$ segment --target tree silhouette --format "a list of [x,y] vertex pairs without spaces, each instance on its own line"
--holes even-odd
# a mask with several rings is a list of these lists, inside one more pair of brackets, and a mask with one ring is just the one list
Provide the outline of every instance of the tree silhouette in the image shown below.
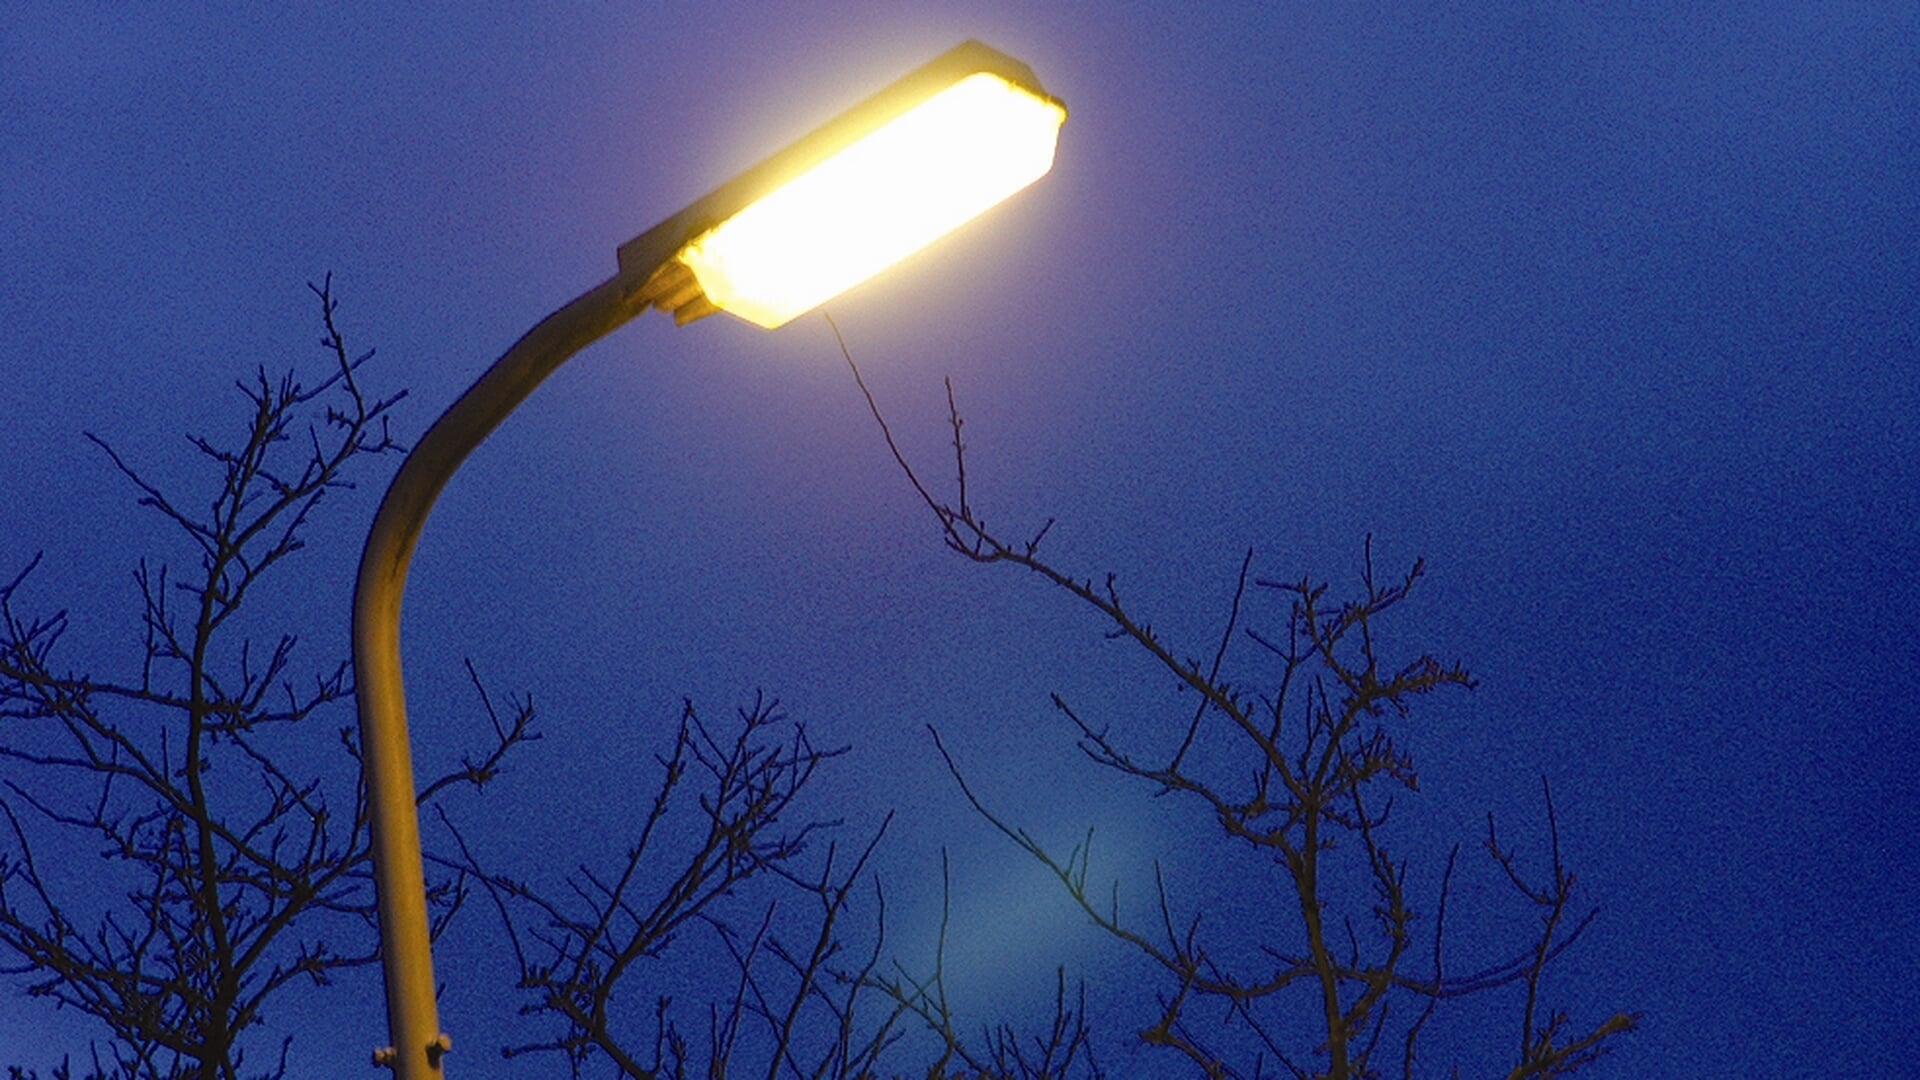
[[[1408,887],[1409,861],[1390,840],[1393,802],[1420,790],[1413,759],[1395,732],[1422,696],[1475,684],[1465,668],[1425,653],[1399,659],[1383,642],[1382,627],[1413,592],[1425,570],[1419,561],[1398,580],[1377,578],[1369,537],[1359,595],[1336,601],[1322,582],[1252,578],[1252,587],[1284,596],[1289,614],[1278,635],[1243,626],[1253,553],[1244,557],[1221,637],[1205,661],[1166,642],[1121,598],[1116,575],[1077,578],[1041,557],[1051,519],[1024,540],[991,531],[972,503],[961,414],[946,383],[956,498],[939,500],[908,463],[842,338],[839,344],[898,467],[935,518],[947,547],[976,564],[1018,567],[1098,613],[1108,635],[1137,647],[1198,703],[1183,720],[1121,736],[1056,693],[1052,700],[1090,763],[1181,801],[1216,828],[1225,843],[1219,858],[1267,869],[1263,893],[1237,897],[1238,906],[1263,912],[1274,930],[1247,950],[1245,921],[1226,911],[1191,910],[1181,897],[1200,888],[1156,868],[1147,915],[1122,906],[1119,883],[1090,882],[1091,838],[1063,847],[1048,844],[988,805],[967,781],[966,772],[933,730],[934,744],[975,812],[1053,875],[1088,920],[1159,973],[1158,1008],[1137,1037],[1186,1059],[1198,1074],[1216,1078],[1264,1075],[1274,1061],[1294,1077],[1350,1078],[1431,1073],[1420,1057],[1421,1037],[1442,1001],[1517,990],[1515,1057],[1501,1067],[1508,1078],[1563,1076],[1597,1059],[1639,1016],[1622,1011],[1585,1030],[1543,1005],[1544,979],[1552,962],[1577,941],[1598,912],[1573,910],[1575,876],[1562,863],[1551,791],[1545,793],[1551,856],[1544,879],[1532,878],[1514,849],[1501,845],[1489,815],[1485,847],[1520,900],[1523,914],[1504,924],[1527,943],[1462,975],[1444,951],[1448,899],[1459,849],[1447,853],[1431,921],[1423,925]],[[1249,669],[1236,677],[1229,658]]]
[[[297,983],[325,985],[335,971],[376,960],[367,816],[358,788],[355,730],[319,728],[330,715],[351,722],[352,688],[345,660],[301,675],[296,634],[282,633],[265,645],[242,631],[238,614],[266,577],[302,549],[314,513],[368,460],[396,450],[386,419],[401,395],[373,397],[358,382],[370,352],[352,355],[339,331],[330,280],[311,288],[319,303],[329,370],[313,383],[260,370],[238,385],[249,407],[246,428],[233,442],[190,439],[217,478],[211,499],[160,490],[99,437],[89,435],[195,557],[190,569],[142,558],[135,569],[144,646],[136,669],[114,678],[68,667],[60,651],[70,616],[24,614],[23,593],[39,555],[0,589],[0,816],[0,973],[21,977],[29,993],[96,1017],[109,1031],[106,1056],[95,1048],[90,1073],[143,1078],[277,1076],[286,1074],[288,1038],[262,1052],[247,1035],[264,1025],[272,1004]],[[482,785],[530,731],[523,718],[494,729],[490,745],[423,789],[427,800],[454,785]],[[49,871],[78,852],[95,852],[109,864],[110,890]],[[336,736],[345,766],[326,784],[315,752]],[[442,920],[456,908],[462,885],[456,875],[436,884],[435,897]]]
[[[525,1014],[543,1034],[501,1047],[502,1055],[557,1054],[577,1077],[602,1063],[615,1074],[635,1080],[692,1075],[756,1074],[843,1077],[870,1075],[896,1038],[890,1017],[868,1028],[859,1011],[879,949],[851,958],[841,927],[869,858],[887,829],[884,823],[846,866],[830,840],[816,866],[807,865],[817,837],[838,823],[818,819],[790,820],[819,770],[844,751],[818,747],[764,695],[738,712],[737,725],[715,731],[686,703],[647,813],[621,851],[602,866],[584,862],[567,881],[563,897],[486,867],[446,814],[441,820],[455,831],[461,858],[443,863],[485,884],[513,950]],[[729,993],[676,1010],[673,976],[658,974],[663,955],[699,949],[736,973]]]
[[[1151,1016],[1091,1011],[1086,987],[1057,972],[1051,1013],[974,1029],[947,1000],[944,916],[929,969],[887,956],[885,891],[867,867],[892,818],[844,849],[809,791],[836,757],[763,695],[726,725],[710,725],[688,702],[658,765],[650,810],[615,850],[589,855],[555,894],[490,869],[484,843],[470,844],[440,803],[449,791],[486,785],[515,748],[535,737],[531,698],[499,713],[469,664],[489,728],[479,749],[420,789],[454,839],[453,853],[431,858],[437,933],[477,884],[487,893],[514,956],[524,1026],[502,1037],[502,1053],[564,1059],[573,1075],[876,1077],[911,1071],[943,1079],[1104,1077],[1095,1049],[1127,1033],[1203,1077],[1434,1075],[1421,1039],[1464,997],[1510,1000],[1515,1038],[1504,1060],[1469,1066],[1511,1078],[1563,1076],[1595,1061],[1639,1019],[1624,1012],[1584,1025],[1550,1005],[1549,973],[1593,921],[1562,858],[1554,797],[1543,781],[1545,860],[1526,857],[1488,822],[1483,847],[1517,905],[1491,926],[1514,945],[1468,964],[1447,949],[1458,848],[1422,860],[1440,869],[1425,915],[1391,813],[1420,790],[1404,727],[1423,697],[1474,685],[1463,666],[1387,644],[1425,566],[1381,579],[1368,542],[1357,592],[1343,601],[1314,579],[1261,579],[1246,553],[1218,642],[1195,654],[1167,642],[1121,596],[1116,576],[1076,577],[1041,556],[1051,521],[1018,541],[991,530],[972,505],[961,416],[948,385],[956,501],[937,499],[904,457],[849,353],[846,359],[899,469],[934,516],[947,546],[975,564],[1016,566],[1096,613],[1105,633],[1140,650],[1197,704],[1161,726],[1119,732],[1058,694],[1052,701],[1089,762],[1187,808],[1212,826],[1219,869],[1238,865],[1267,931],[1251,942],[1233,912],[1205,907],[1198,881],[1158,866],[1149,888],[1092,880],[1091,837],[1060,846],[1035,835],[989,804],[935,730],[932,744],[978,816],[1053,875],[1084,917],[1143,964],[1158,988]],[[386,422],[400,395],[369,396],[337,325],[330,284],[317,285],[329,369],[312,384],[260,370],[241,384],[249,421],[237,440],[192,439],[217,478],[210,501],[167,493],[90,435],[195,558],[188,572],[157,558],[136,565],[143,647],[136,670],[107,678],[62,657],[68,614],[28,615],[24,599],[38,556],[0,589],[0,973],[105,1025],[82,1076],[231,1078],[286,1076],[291,1039],[271,1036],[270,1010],[292,989],[377,960],[368,829],[353,726],[319,726],[352,708],[345,661],[302,675],[294,633],[259,646],[237,617],[265,577],[298,552],[316,510],[367,462],[397,449]],[[686,1002],[668,954],[720,976],[720,993]],[[112,890],[54,871],[77,851],[102,855]],[[1279,598],[1286,612],[1277,632],[1251,626],[1256,597]]]

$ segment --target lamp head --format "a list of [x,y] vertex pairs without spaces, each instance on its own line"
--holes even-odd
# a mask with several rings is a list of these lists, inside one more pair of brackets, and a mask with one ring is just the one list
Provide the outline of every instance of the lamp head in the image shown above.
[[1065,107],[1041,88],[1028,66],[976,41],[968,41],[926,64],[619,249],[623,275],[644,275],[659,305],[683,323],[720,309],[772,329],[900,261],[1043,176],[1050,169]]

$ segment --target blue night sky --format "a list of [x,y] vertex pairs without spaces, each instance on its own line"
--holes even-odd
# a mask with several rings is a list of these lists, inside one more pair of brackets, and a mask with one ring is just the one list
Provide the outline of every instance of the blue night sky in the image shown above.
[[[1212,649],[1246,548],[1260,576],[1357,586],[1367,535],[1383,573],[1430,567],[1388,643],[1464,662],[1481,687],[1427,702],[1403,726],[1426,792],[1408,806],[1428,875],[1454,841],[1475,858],[1487,810],[1539,850],[1540,777],[1552,781],[1566,856],[1602,917],[1548,987],[1582,1022],[1639,1009],[1647,1019],[1593,1075],[1872,1076],[1918,1069],[1920,798],[1920,30],[1913,3],[1564,4],[666,3],[604,0],[500,5],[0,4],[0,579],[46,553],[17,603],[73,613],[65,659],[102,672],[138,661],[138,556],[193,561],[82,434],[91,431],[175,490],[207,490],[185,433],[233,434],[244,415],[236,378],[327,361],[308,283],[331,273],[349,346],[379,350],[363,378],[408,393],[395,432],[412,439],[524,329],[614,271],[616,246],[902,72],[969,36],[1023,58],[1070,109],[1053,174],[988,217],[828,306],[909,455],[929,478],[946,479],[945,376],[967,418],[974,503],[1015,535],[1057,517],[1045,551],[1078,575],[1118,574],[1124,596],[1184,653]],[[996,808],[1062,846],[1097,828],[1094,873],[1145,899],[1155,858],[1205,879],[1205,824],[1091,769],[1046,697],[1054,689],[1121,731],[1183,726],[1193,706],[1081,607],[1029,575],[958,560],[893,464],[819,314],[770,333],[722,316],[682,329],[649,314],[563,368],[471,459],[440,500],[413,565],[403,644],[419,771],[449,768],[483,723],[461,661],[469,657],[497,695],[532,693],[545,733],[492,789],[451,804],[468,836],[521,876],[619,850],[684,697],[718,720],[764,688],[823,743],[852,745],[815,794],[851,843],[899,811],[880,855],[893,949],[920,965],[939,914],[941,847],[953,858],[953,992],[976,1026],[1049,1002],[1055,965],[1083,975],[1116,1036],[1142,1027],[1123,956],[962,800],[925,732],[935,724]],[[308,550],[256,601],[261,630],[296,629],[310,670],[345,657],[353,569],[389,460],[317,519]],[[464,1075],[551,1075],[561,1063],[494,1055],[516,1020],[497,922],[475,906],[435,952]],[[295,1036],[292,1076],[356,1076],[385,1033],[377,970],[359,970],[268,1021]],[[90,1033],[12,982],[0,991],[0,1062],[45,1066]],[[1476,1030],[1470,1010],[1446,1043],[1470,1069],[1509,1028]],[[346,710],[317,721],[316,759],[334,762]],[[1285,607],[1261,596],[1251,624],[1280,629]],[[1130,1074],[1178,1073],[1171,1058],[1145,1056]]]

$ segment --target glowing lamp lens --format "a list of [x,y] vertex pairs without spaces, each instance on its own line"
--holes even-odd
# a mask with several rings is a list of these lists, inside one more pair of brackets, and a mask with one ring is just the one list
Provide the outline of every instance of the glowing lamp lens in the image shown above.
[[996,75],[978,72],[959,81],[798,176],[689,243],[679,254],[715,306],[766,328],[777,327],[916,252],[1049,172],[1065,109]]

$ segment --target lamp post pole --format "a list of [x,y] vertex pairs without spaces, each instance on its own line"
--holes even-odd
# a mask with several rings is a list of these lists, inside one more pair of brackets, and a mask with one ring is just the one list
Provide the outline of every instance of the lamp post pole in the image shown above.
[[438,1028],[422,855],[399,655],[399,614],[409,563],[433,500],[467,455],[543,380],[569,358],[644,310],[651,298],[617,275],[548,316],[515,344],[431,426],[406,459],[384,496],[363,550],[355,591],[352,644],[365,780],[368,798],[389,1028],[394,1043],[375,1052],[375,1063],[393,1067],[402,1080],[440,1076],[440,1060],[452,1043]]
[[432,503],[462,462],[541,382],[567,360],[653,305],[683,324],[724,309],[773,328],[928,243],[1049,171],[1064,107],[1045,93],[1024,64],[971,40],[918,69],[619,248],[619,272],[543,319],[512,346],[432,424],[405,459],[381,502],[361,556],[354,598],[352,645],[390,1038],[373,1056],[403,1080],[438,1080],[452,1040],[439,1030],[423,863],[399,652],[400,612],[408,566]]

